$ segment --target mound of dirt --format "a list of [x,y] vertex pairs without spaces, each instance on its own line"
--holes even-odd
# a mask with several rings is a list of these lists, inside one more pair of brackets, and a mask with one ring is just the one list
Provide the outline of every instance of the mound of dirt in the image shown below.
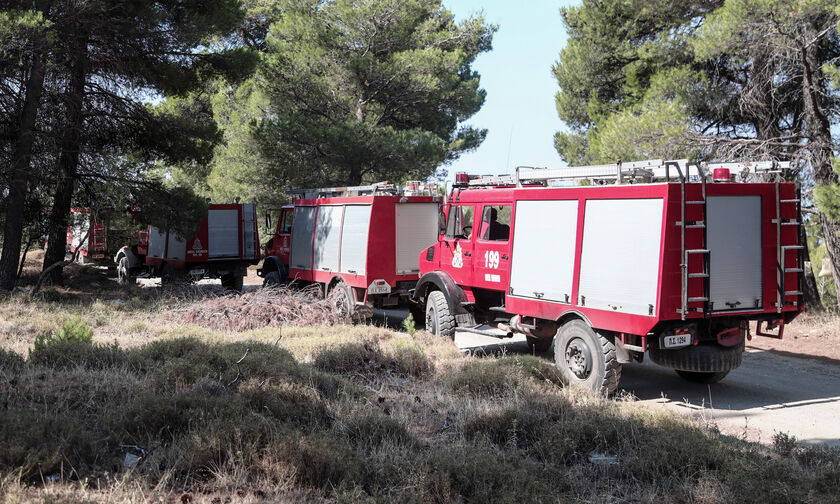
[[349,322],[329,300],[320,299],[311,291],[295,291],[284,288],[267,288],[245,293],[241,295],[230,295],[197,301],[187,306],[182,316],[183,321],[212,329],[226,331],[242,331],[265,327],[332,325]]

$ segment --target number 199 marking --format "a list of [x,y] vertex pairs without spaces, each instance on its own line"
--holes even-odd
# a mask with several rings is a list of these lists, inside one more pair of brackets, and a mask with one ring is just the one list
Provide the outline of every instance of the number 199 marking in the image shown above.
[[485,263],[485,268],[494,269],[498,269],[500,261],[500,251],[486,251],[484,255]]

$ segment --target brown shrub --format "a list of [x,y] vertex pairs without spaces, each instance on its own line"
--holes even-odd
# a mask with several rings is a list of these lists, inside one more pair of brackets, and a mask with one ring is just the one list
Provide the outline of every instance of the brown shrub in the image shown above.
[[187,305],[181,318],[182,321],[213,329],[227,331],[243,331],[265,327],[274,327],[312,325],[334,325],[350,322],[338,312],[329,300],[319,299],[312,290],[296,291],[284,288],[268,288],[245,293],[240,295],[232,294],[216,298],[192,303]]

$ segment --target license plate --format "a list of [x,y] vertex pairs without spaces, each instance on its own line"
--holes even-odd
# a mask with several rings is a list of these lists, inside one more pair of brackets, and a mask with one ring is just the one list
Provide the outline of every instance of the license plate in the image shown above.
[[681,335],[672,335],[663,337],[664,347],[667,348],[677,348],[687,346],[691,344],[691,334],[683,334]]
[[196,268],[198,269],[193,269],[189,271],[189,274],[192,275],[197,276],[204,275],[206,271],[202,268]]
[[368,292],[371,294],[385,294],[390,293],[390,287],[386,285],[384,286],[373,286],[369,287]]

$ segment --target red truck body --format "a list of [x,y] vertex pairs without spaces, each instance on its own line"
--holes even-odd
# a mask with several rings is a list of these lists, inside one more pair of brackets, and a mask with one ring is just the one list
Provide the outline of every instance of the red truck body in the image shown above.
[[360,316],[369,316],[373,307],[405,304],[418,278],[419,268],[416,259],[417,253],[436,240],[439,224],[439,199],[431,196],[403,196],[387,194],[328,197],[297,199],[293,205],[282,208],[275,235],[266,245],[266,260],[258,273],[269,283],[288,281],[318,285],[327,296],[332,291],[346,297],[349,310]]
[[[638,361],[647,350],[654,361],[675,369],[689,379],[715,381],[740,364],[744,338],[750,337],[747,321],[756,320],[781,328],[802,310],[799,200],[793,182],[755,183],[706,182],[703,175],[699,181],[559,187],[506,182],[457,186],[446,204],[447,228],[436,243],[419,254],[421,277],[413,299],[426,306],[426,322],[435,331],[452,337],[456,326],[474,332],[525,333],[536,349],[548,349],[553,341],[557,363],[572,383],[578,381],[606,393],[616,388],[618,380],[613,359]],[[579,334],[573,338],[565,333],[572,320]],[[602,358],[599,343],[609,349]],[[492,226],[501,231],[492,237]],[[592,333],[583,335],[583,325]]]

